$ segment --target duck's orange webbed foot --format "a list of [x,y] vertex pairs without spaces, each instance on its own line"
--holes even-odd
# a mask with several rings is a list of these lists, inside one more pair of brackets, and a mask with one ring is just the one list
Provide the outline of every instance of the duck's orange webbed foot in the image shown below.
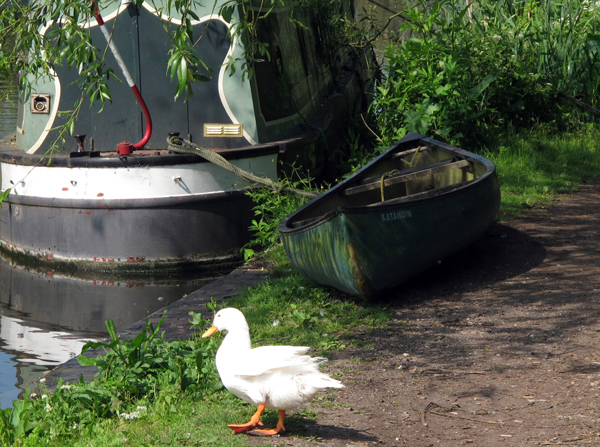
[[244,424],[232,424],[227,426],[232,429],[235,434],[242,433],[250,431],[254,429],[258,426],[262,426],[264,423],[260,422],[260,418],[265,408],[265,404],[261,402],[258,406],[257,410],[248,423]]
[[258,426],[262,426],[264,424],[263,423],[259,421],[255,423],[251,420],[251,421],[245,424],[232,424],[227,426],[231,429],[232,429],[235,434],[248,432],[254,429]]
[[284,422],[285,414],[285,410],[279,410],[279,417],[277,425],[275,429],[257,429],[255,432],[265,436],[273,436],[285,431]]

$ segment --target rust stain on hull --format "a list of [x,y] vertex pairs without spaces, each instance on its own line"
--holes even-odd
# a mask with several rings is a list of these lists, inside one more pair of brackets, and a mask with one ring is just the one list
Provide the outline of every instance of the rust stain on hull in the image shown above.
[[370,286],[370,282],[364,273],[357,253],[355,248],[353,244],[347,244],[348,251],[350,258],[350,262],[353,270],[357,288],[362,298],[368,301],[371,297]]

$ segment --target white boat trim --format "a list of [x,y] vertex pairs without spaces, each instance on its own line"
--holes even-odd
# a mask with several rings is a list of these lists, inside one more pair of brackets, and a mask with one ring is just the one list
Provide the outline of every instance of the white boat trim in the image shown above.
[[[233,173],[214,164],[203,161],[197,163],[160,166],[84,167],[50,166],[40,165],[33,167],[24,165],[5,163],[0,164],[2,191],[12,187],[17,196],[24,196],[64,200],[90,200],[95,201],[164,198],[178,198],[235,191],[239,191],[250,185]],[[272,154],[264,154],[256,157],[231,160],[231,164],[258,175],[273,179],[277,177],[276,157]]]

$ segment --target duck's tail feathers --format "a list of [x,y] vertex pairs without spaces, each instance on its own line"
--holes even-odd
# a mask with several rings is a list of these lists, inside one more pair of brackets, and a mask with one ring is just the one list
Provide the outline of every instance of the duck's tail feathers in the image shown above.
[[339,380],[334,379],[323,373],[313,374],[307,376],[305,380],[311,386],[317,389],[334,388],[346,388]]

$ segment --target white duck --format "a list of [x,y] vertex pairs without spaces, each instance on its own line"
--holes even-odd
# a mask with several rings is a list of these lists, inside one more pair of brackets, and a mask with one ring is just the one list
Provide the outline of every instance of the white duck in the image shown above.
[[342,383],[320,372],[318,365],[327,360],[323,358],[313,358],[304,354],[311,348],[290,346],[265,346],[252,349],[248,325],[242,312],[234,308],[226,308],[219,311],[214,318],[213,324],[202,336],[208,337],[219,331],[228,331],[216,355],[216,366],[223,384],[228,390],[241,399],[258,407],[248,424],[228,425],[236,433],[249,432],[261,424],[260,417],[265,408],[279,410],[279,419],[275,429],[260,429],[255,431],[263,435],[275,435],[285,430],[284,421],[286,410],[292,410],[311,399],[320,390],[327,388],[344,388]]

